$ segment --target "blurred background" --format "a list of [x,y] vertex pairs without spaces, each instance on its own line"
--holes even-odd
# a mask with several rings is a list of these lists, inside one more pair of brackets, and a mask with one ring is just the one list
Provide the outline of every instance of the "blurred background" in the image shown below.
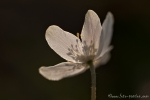
[[[60,81],[50,81],[44,78],[39,74],[38,69],[42,66],[51,66],[59,63],[65,61],[65,60],[60,57],[49,47],[45,39],[45,32],[49,25],[57,25],[61,27],[61,28],[74,34],[78,32],[80,33],[83,25],[85,15],[87,10],[91,9],[95,11],[101,19],[102,23],[108,11],[110,11],[113,13],[115,20],[114,31],[112,41],[112,45],[114,45],[114,48],[111,53],[112,55],[111,60],[107,64],[100,67],[96,69],[97,77],[97,100],[114,100],[108,97],[109,94],[116,95],[121,95],[119,94],[128,95],[150,95],[150,26],[150,0],[79,0],[12,0],[0,0],[0,64],[0,100],[90,100],[91,96],[90,92],[91,82],[90,71],[88,70],[84,73],[70,78],[66,78]],[[145,99],[135,98],[131,100],[150,100],[150,96],[149,98]],[[124,98],[123,100],[129,100]]]

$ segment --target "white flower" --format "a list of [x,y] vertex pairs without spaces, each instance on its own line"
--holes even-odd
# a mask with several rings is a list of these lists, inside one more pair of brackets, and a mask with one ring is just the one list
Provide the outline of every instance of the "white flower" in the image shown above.
[[109,11],[104,22],[101,27],[101,25],[100,20],[98,16],[94,11],[90,10],[88,10],[87,14],[86,12],[85,21],[82,29],[81,36],[81,41],[79,38],[72,34],[68,32],[63,30],[59,27],[55,25],[49,26],[46,32],[46,39],[50,47],[59,55],[63,58],[67,60],[69,62],[63,62],[56,65],[47,67],[43,67],[39,68],[39,71],[41,75],[50,80],[58,80],[75,75],[76,75],[83,72],[87,69],[89,68],[89,62],[93,62],[95,66],[95,67],[99,65],[105,64],[109,59],[110,58],[110,54],[109,52],[112,48],[112,46],[109,46],[111,41],[112,33],[113,29],[112,28],[114,22],[112,14]]

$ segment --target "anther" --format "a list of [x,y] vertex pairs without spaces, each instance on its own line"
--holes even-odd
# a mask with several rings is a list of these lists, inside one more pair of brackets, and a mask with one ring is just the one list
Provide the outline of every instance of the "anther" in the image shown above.
[[77,32],[77,37],[80,38],[80,34],[78,33]]

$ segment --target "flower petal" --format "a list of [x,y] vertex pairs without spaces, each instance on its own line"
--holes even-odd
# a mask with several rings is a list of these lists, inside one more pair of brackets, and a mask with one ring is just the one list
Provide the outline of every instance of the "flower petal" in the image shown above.
[[112,14],[109,12],[108,13],[102,25],[102,32],[100,42],[100,47],[98,53],[99,57],[103,56],[104,54],[112,49],[113,48],[109,46],[111,41],[113,30],[114,19]]
[[50,47],[59,55],[63,58],[69,61],[76,62],[75,58],[74,56],[78,54],[78,55],[81,54],[81,50],[82,48],[80,39],[74,35],[61,29],[60,27],[53,25],[49,27],[46,32],[46,39]]
[[94,61],[95,68],[96,67],[98,67],[105,64],[110,60],[111,56],[110,52],[105,53],[101,58],[100,58]]
[[86,12],[85,20],[82,30],[81,34],[81,38],[83,42],[86,42],[86,45],[89,46],[92,44],[90,43],[94,43],[94,47],[96,47],[93,49],[98,49],[99,47],[99,41],[101,33],[101,25],[100,20],[98,16],[94,11],[90,10],[88,10],[87,14]]
[[73,76],[83,72],[89,67],[82,65],[82,63],[75,63],[67,62],[63,62],[54,66],[44,67],[39,68],[39,71],[41,75],[42,75],[49,80],[53,80],[57,81],[67,77]]

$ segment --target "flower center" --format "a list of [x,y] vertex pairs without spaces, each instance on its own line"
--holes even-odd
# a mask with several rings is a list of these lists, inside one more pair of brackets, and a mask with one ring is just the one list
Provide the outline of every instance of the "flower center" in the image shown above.
[[92,40],[90,44],[91,45],[87,45],[86,41],[82,41],[82,48],[79,48],[79,45],[78,40],[76,40],[77,44],[76,45],[72,45],[70,47],[72,48],[68,48],[69,53],[68,51],[67,55],[71,57],[78,63],[88,63],[89,61],[93,61],[97,51],[98,50],[94,48],[94,44]]

